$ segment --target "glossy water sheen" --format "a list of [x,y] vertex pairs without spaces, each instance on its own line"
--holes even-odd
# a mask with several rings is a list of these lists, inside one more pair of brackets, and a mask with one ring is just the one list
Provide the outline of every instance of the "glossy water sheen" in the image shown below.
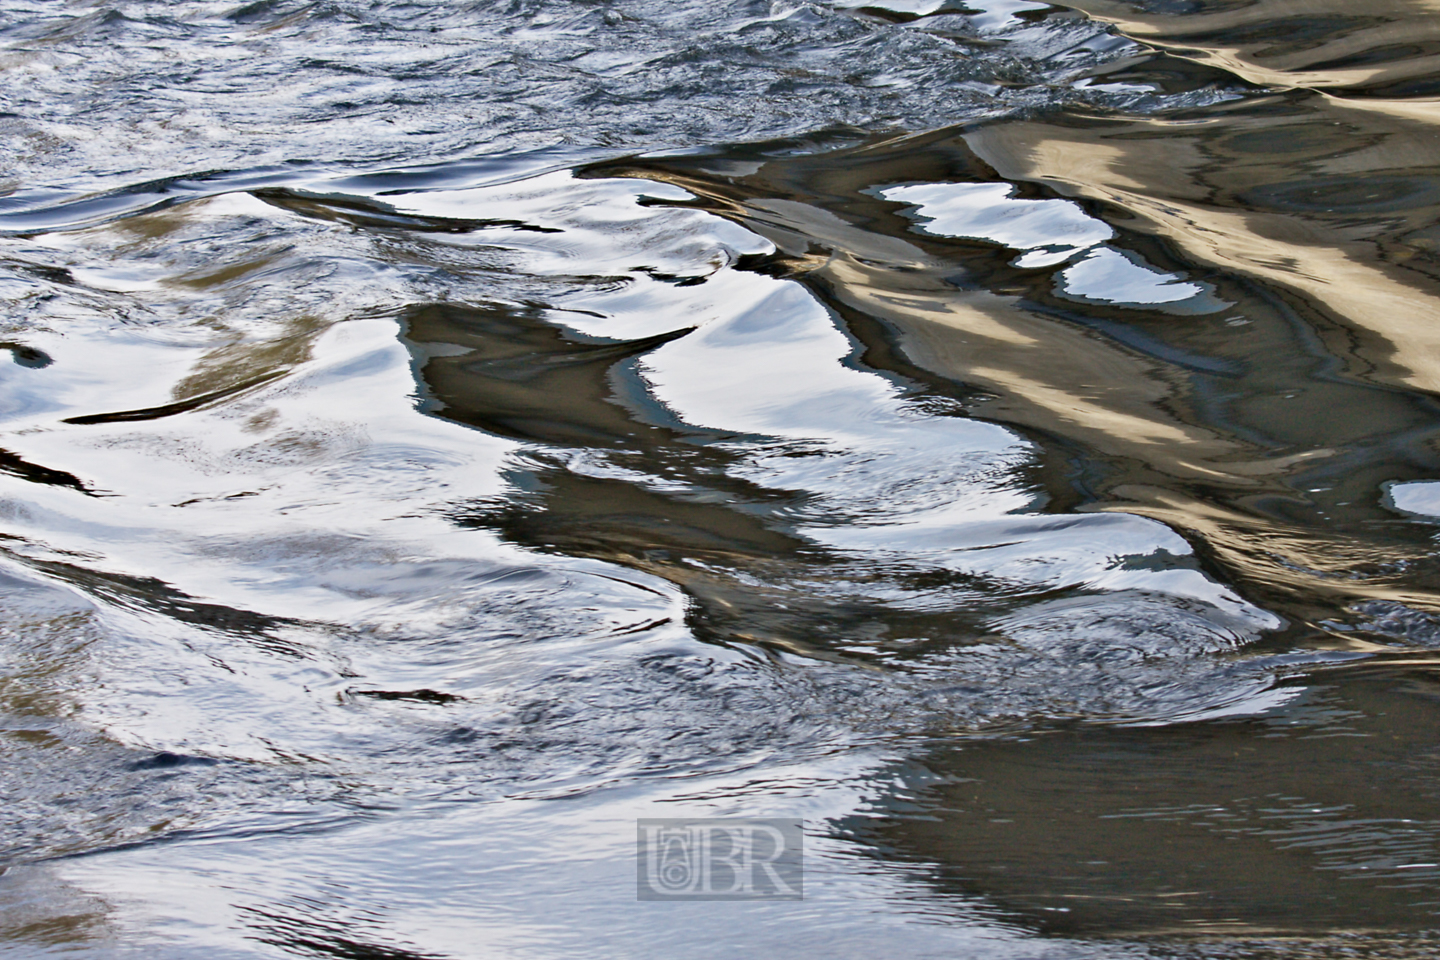
[[[1440,950],[1440,325],[1440,7],[1432,0],[972,0],[899,0],[860,7],[781,0],[166,3],[36,2],[0,4],[0,298],[0,852],[0,946],[17,956],[457,958],[846,957],[1087,958],[1433,956]],[[686,815],[804,816],[809,828],[804,902],[679,904],[634,900],[633,818]]]

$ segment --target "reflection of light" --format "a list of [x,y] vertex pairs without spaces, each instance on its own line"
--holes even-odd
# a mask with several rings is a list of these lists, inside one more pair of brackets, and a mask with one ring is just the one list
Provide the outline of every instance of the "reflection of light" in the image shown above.
[[883,199],[914,204],[918,232],[947,237],[989,240],[1014,249],[1028,251],[1021,266],[1038,267],[1060,263],[1079,252],[1111,238],[1115,233],[1107,224],[1086,214],[1075,202],[1057,199],[1026,200],[1013,198],[1014,186],[1005,182],[991,183],[941,183],[896,186],[877,191]]
[[1003,182],[988,183],[945,183],[902,185],[874,191],[883,199],[914,204],[915,231],[937,236],[986,240],[1023,252],[1013,263],[1024,270],[1051,267],[1080,256],[1079,260],[1059,274],[1063,292],[1090,300],[1121,304],[1163,304],[1189,299],[1205,292],[1205,288],[1148,266],[1136,255],[1101,244],[1115,236],[1111,226],[1085,212],[1076,202],[1060,199],[1016,199],[1014,185]]
[[[1046,9],[1050,4],[1033,0],[969,0],[963,6],[966,16],[973,28],[982,33],[1003,31],[1021,22],[1020,14],[1031,11]],[[940,12],[947,6],[947,0],[845,0],[838,5],[844,8],[873,8],[924,17]]]
[[846,3],[841,5],[848,7],[871,7],[899,13],[906,13],[921,16],[928,16],[937,12],[945,6],[946,0],[872,0],[860,0],[860,2]]
[[1116,249],[1103,247],[1091,251],[1080,260],[1063,271],[1060,276],[1062,288],[1067,294],[1112,303],[1137,303],[1152,304],[1167,303],[1188,299],[1205,291],[1199,285],[1183,282],[1173,275],[1157,271],[1132,259]]
[[1393,484],[1387,491],[1387,498],[1391,506],[1400,512],[1423,516],[1440,517],[1440,482],[1432,481],[1417,481]]

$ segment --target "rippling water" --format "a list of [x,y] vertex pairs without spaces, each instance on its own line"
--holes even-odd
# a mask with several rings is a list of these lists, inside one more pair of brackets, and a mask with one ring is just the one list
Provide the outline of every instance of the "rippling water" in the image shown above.
[[[1440,943],[1440,7],[1432,0],[965,0],[897,0],[861,7],[779,0],[162,3],[0,3],[0,298],[0,856],[0,946],[18,956],[458,958],[875,957],[1090,958],[1434,956]],[[634,901],[636,816],[805,817],[806,901],[679,904]]]

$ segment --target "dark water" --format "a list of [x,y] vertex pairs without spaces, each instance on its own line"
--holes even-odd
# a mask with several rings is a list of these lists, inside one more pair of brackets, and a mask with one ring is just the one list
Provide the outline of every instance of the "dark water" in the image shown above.
[[[859,8],[792,2],[37,2],[0,4],[0,297],[0,854],[0,943],[11,956],[456,958],[787,957],[1177,958],[1426,957],[1440,954],[1440,14],[1433,0],[969,0],[901,0]],[[643,816],[805,817],[805,901],[676,904],[635,901],[632,821]]]

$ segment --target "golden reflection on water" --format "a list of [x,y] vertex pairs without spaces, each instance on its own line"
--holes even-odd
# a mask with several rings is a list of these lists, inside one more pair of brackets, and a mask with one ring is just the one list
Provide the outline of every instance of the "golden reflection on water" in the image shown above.
[[[1429,102],[1347,99],[1295,88],[1168,117],[1118,118],[1070,113],[976,125],[948,144],[938,135],[885,142],[820,159],[771,161],[751,176],[722,180],[647,162],[634,174],[671,179],[778,244],[789,266],[836,308],[883,320],[911,364],[994,395],[969,407],[971,414],[1020,426],[1109,465],[1084,510],[1125,510],[1161,519],[1219,560],[1225,576],[1285,603],[1304,622],[1352,599],[1386,599],[1435,610],[1440,600],[1428,576],[1400,566],[1430,555],[1428,538],[1378,506],[1382,483],[1438,475],[1435,393],[1440,392],[1440,229],[1440,134]],[[1181,317],[1162,306],[1085,304],[1083,324],[1046,276],[989,264],[985,275],[956,282],[956,268],[976,259],[975,242],[936,242],[874,195],[886,185],[987,179],[1039,186],[1074,201],[1118,230],[1122,245],[1218,286],[1220,306]],[[1202,62],[1269,64],[1254,82],[1310,84],[1312,75],[1282,73],[1384,41],[1395,28],[1438,29],[1410,3],[1398,3],[1388,15],[1368,9],[1359,33],[1325,21],[1336,35],[1282,56],[1262,44],[1184,50]],[[1183,28],[1188,38],[1254,23],[1287,23],[1269,3],[1200,15],[1113,20],[1148,41]],[[1436,67],[1429,54],[1365,74],[1386,81]],[[1329,17],[1332,5],[1289,4],[1284,16]],[[1226,369],[1200,384],[1191,361]],[[1119,327],[1141,332],[1149,347],[1113,333]],[[799,184],[814,196],[777,200]],[[1113,5],[1091,4],[1086,11],[1113,16]],[[1342,70],[1327,85],[1359,82]]]
[[[1355,99],[1384,84],[1437,73],[1440,27],[1433,3],[1406,2],[1365,6],[1335,3],[1255,3],[1187,17],[1135,17],[1133,8],[1102,2],[1076,5],[1112,21],[1130,35],[1270,87],[1319,88],[1328,92],[1298,91],[1182,119],[994,124],[967,135],[966,141],[1004,176],[1047,184],[1063,195],[1097,201],[1124,212],[1126,229],[1162,237],[1195,263],[1261,281],[1304,313],[1348,377],[1433,395],[1440,386],[1440,329],[1435,324],[1440,288],[1433,223],[1440,214],[1436,161],[1440,138],[1436,101]],[[1427,585],[1350,580],[1339,588],[1311,572],[1343,575],[1359,565],[1396,560],[1393,546],[1370,548],[1364,540],[1299,534],[1235,511],[1171,490],[1130,483],[1113,490],[1132,509],[1197,532],[1239,570],[1296,589],[1396,599],[1433,608],[1436,594]],[[1369,403],[1359,410],[1344,405],[1305,403],[1286,419],[1312,419],[1343,436],[1349,420],[1375,418],[1367,433],[1393,428]],[[1333,453],[1314,446],[1278,458],[1261,475],[1282,486],[1291,465]],[[1386,47],[1400,53],[1367,70],[1320,66]],[[1253,25],[1262,26],[1254,43],[1224,44]],[[1234,461],[1206,459],[1220,472],[1237,473]],[[1295,32],[1308,22],[1317,38],[1305,43]],[[1364,492],[1347,490],[1351,503]]]
[[1418,80],[1434,81],[1440,48],[1440,22],[1434,18],[1440,7],[1434,0],[1396,0],[1358,5],[1348,0],[1259,0],[1205,4],[1207,8],[1181,16],[1138,11],[1136,5],[1108,0],[1074,0],[1065,4],[1096,19],[1112,23],[1126,35],[1176,55],[1218,67],[1261,86],[1362,91]]

